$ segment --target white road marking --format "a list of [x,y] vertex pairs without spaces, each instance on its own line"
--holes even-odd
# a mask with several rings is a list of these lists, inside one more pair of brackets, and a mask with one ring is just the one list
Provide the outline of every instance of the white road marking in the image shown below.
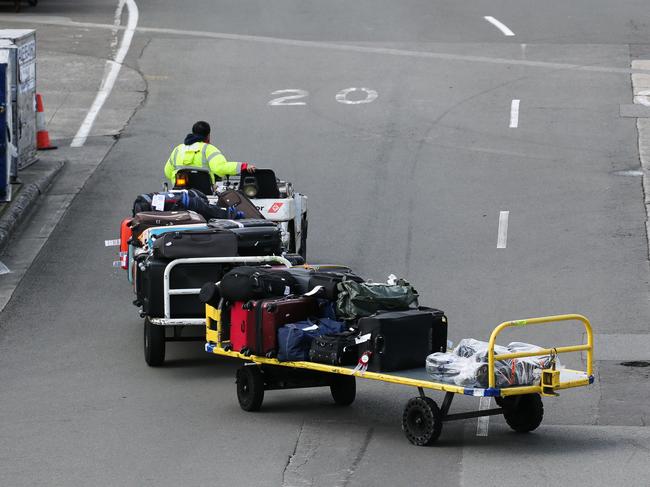
[[[552,62],[524,60],[467,55],[438,52],[414,51],[399,49],[342,44],[248,35],[154,27],[139,27],[135,30],[143,33],[164,34],[215,39],[264,43],[297,47],[324,49],[371,54],[399,56],[427,59],[434,59],[463,62],[470,62],[531,67],[558,70],[572,70],[590,72],[617,74],[650,74],[650,69],[634,69]],[[107,29],[111,30],[115,27],[111,24],[83,22],[76,22],[66,17],[21,15],[17,17],[8,15],[0,15],[0,21],[64,26],[71,27]]]
[[498,235],[497,245],[497,249],[505,249],[507,245],[507,237],[508,227],[509,211],[501,211],[499,216]]
[[517,128],[518,126],[519,116],[519,112],[520,100],[518,99],[513,99],[511,103],[510,119],[510,123],[509,127],[512,128]]
[[[489,428],[489,416],[483,416],[478,418],[476,436],[487,437]],[[484,411],[490,409],[491,405],[491,397],[481,397],[479,403],[479,411]]]
[[[106,73],[91,107],[71,143],[71,147],[82,147],[85,143],[89,133],[100,111],[111,92],[120,71],[125,58],[128,51],[137,26],[139,14],[137,5],[134,0],[125,0],[128,12],[128,18],[126,30],[124,32],[120,46],[113,60],[106,63],[108,69]],[[122,9],[121,0],[118,6],[118,11]]]
[[[377,91],[362,87],[360,88],[353,87],[342,90],[336,94],[336,101],[340,103],[347,104],[359,104],[370,103],[379,97]],[[365,92],[366,96],[365,98],[357,100],[348,100],[346,95],[356,91],[360,91]]]
[[277,90],[271,93],[273,95],[278,95],[288,93],[294,93],[291,95],[278,97],[268,102],[268,105],[273,106],[303,106],[307,103],[303,101],[293,101],[289,102],[288,100],[297,100],[308,96],[308,92],[304,90],[300,89],[284,89],[282,90]]
[[114,27],[112,30],[111,48],[113,56],[115,53],[115,49],[117,48],[119,40],[119,35],[118,35],[123,9],[126,0],[119,0],[119,2],[115,12],[114,19]]
[[12,272],[4,263],[0,261],[0,275],[8,274]]
[[112,240],[105,240],[105,247],[119,246],[121,241],[120,239],[116,239]]
[[496,27],[506,36],[515,36],[514,32],[510,30],[507,26],[498,20],[491,16],[485,16],[484,19],[495,26]]

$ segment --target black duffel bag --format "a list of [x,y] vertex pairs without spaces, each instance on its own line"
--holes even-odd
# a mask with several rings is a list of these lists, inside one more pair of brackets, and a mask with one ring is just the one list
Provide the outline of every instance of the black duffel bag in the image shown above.
[[226,300],[232,302],[253,300],[285,296],[293,293],[296,286],[295,278],[285,271],[259,267],[245,266],[234,268],[223,276],[220,283],[219,290],[222,297]]

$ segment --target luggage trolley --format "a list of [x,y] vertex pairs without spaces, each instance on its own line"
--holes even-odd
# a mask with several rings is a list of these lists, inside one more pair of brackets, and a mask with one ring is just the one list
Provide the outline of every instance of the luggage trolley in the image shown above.
[[[249,356],[230,350],[230,342],[221,338],[226,335],[222,329],[221,309],[206,304],[206,352],[241,359],[247,362],[236,372],[237,395],[240,407],[246,411],[260,410],[266,390],[329,386],[334,400],[337,404],[347,406],[354,401],[356,393],[355,378],[360,378],[416,387],[420,395],[409,400],[404,408],[402,418],[402,429],[410,442],[418,446],[432,445],[441,434],[443,422],[496,415],[503,415],[507,423],[513,430],[523,433],[533,431],[541,424],[543,417],[543,407],[541,396],[557,396],[559,390],[587,386],[593,383],[593,334],[589,319],[579,314],[558,315],[503,322],[493,329],[488,342],[488,388],[463,387],[452,384],[431,381],[425,368],[386,373],[362,372],[347,366],[336,366],[311,362],[280,362],[276,359],[258,356]],[[586,343],[575,345],[496,355],[494,348],[497,337],[506,328],[556,323],[569,321],[580,321],[586,330]],[[567,353],[586,352],[586,371],[564,369],[555,369],[555,361],[550,369],[543,369],[539,384],[524,386],[496,387],[495,362],[501,360]],[[450,409],[455,393],[477,397],[494,397],[498,407],[491,409],[451,414]],[[440,406],[424,394],[427,389],[446,393]]]
[[[144,348],[145,360],[149,366],[163,365],[165,355],[165,342],[198,341],[203,341],[203,335],[193,336],[181,336],[183,327],[204,327],[206,322],[205,318],[171,318],[171,297],[181,295],[196,295],[200,294],[200,288],[171,288],[170,277],[173,269],[178,265],[225,264],[239,265],[273,263],[291,267],[290,261],[281,256],[248,256],[244,257],[217,257],[183,258],[173,260],[166,265],[163,276],[164,317],[158,317],[144,316]],[[167,336],[166,329],[173,329],[173,336]]]

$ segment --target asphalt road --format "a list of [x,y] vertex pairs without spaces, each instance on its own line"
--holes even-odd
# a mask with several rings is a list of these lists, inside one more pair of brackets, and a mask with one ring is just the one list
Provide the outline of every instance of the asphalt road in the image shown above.
[[[631,104],[630,58],[650,56],[647,5],[640,1],[513,2],[367,1],[184,1],[137,0],[140,27],[126,61],[146,79],[147,95],[120,138],[72,204],[0,317],[0,484],[9,486],[60,485],[323,485],[541,485],[641,485],[648,475],[650,398],[649,369],[624,367],[632,345],[648,343],[648,250],[641,178],[619,173],[640,168],[635,119],[619,117],[619,105]],[[476,436],[476,420],[447,424],[436,448],[413,448],[400,432],[401,409],[414,390],[358,380],[358,399],[350,409],[335,408],[326,389],[270,392],[260,413],[244,413],[237,405],[233,381],[237,363],[206,356],[200,345],[170,346],[165,368],[147,368],[142,355],[142,324],[123,273],[110,267],[114,256],[102,243],[115,235],[136,194],[159,188],[164,160],[197,118],[211,121],[214,141],[231,158],[270,167],[310,197],[309,255],[313,260],[349,264],[361,275],[383,280],[390,272],[407,277],[421,291],[422,303],[444,309],[450,320],[450,339],[485,338],[493,326],[507,319],[571,312],[590,316],[602,347],[595,386],[545,400],[546,417],[541,429],[526,437],[512,434],[501,418],[491,418],[488,437]],[[116,1],[74,3],[53,1],[38,7],[34,26],[58,16],[85,23],[112,24]],[[516,337],[545,345],[567,344],[582,337],[578,329],[551,328]],[[308,92],[292,106],[269,105],[288,89]],[[370,103],[340,103],[365,99],[367,92],[344,92],[357,86],[378,93]],[[498,239],[499,215],[508,211],[507,240]],[[508,36],[483,18],[492,15],[516,34]],[[455,405],[459,411],[477,407],[478,400],[462,397]],[[512,100],[520,100],[518,118],[511,115]]]

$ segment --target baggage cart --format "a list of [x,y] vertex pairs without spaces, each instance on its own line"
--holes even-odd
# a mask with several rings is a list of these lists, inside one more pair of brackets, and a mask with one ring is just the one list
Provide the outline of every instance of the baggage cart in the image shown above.
[[[166,265],[163,276],[163,289],[164,311],[163,317],[150,317],[141,311],[141,315],[144,319],[144,353],[147,364],[151,366],[158,366],[163,364],[165,357],[165,346],[167,342],[204,341],[204,336],[203,332],[206,322],[205,318],[172,318],[172,308],[171,297],[182,295],[198,295],[201,288],[171,288],[170,277],[173,269],[179,265],[194,265],[217,264],[236,265],[259,264],[280,264],[291,268],[291,262],[281,256],[252,256],[248,257],[218,257],[182,258],[173,260]],[[182,332],[185,327],[200,328],[200,334],[192,336],[183,336]],[[167,333],[167,329],[171,329],[171,333]]]
[[[354,401],[356,393],[356,378],[372,380],[418,388],[419,394],[407,402],[402,415],[402,428],[409,441],[418,446],[431,445],[439,438],[444,422],[496,415],[503,415],[508,425],[514,430],[521,433],[533,431],[540,425],[543,418],[542,396],[557,396],[559,391],[593,384],[593,334],[589,319],[579,314],[559,315],[509,321],[499,324],[491,333],[488,344],[488,387],[484,388],[460,386],[431,380],[424,367],[417,369],[386,373],[366,372],[347,366],[336,366],[311,362],[280,362],[276,359],[258,356],[248,356],[230,349],[229,342],[221,339],[225,334],[222,328],[221,309],[206,304],[206,352],[222,356],[237,358],[246,361],[236,372],[236,389],[240,407],[246,411],[255,411],[261,408],[265,391],[306,387],[329,386],[334,400],[339,405],[349,405]],[[523,328],[534,325],[580,322],[586,331],[586,343],[514,353],[495,354],[496,337],[506,328]],[[573,352],[586,352],[586,370],[555,369],[555,359],[552,367],[543,370],[538,384],[522,386],[496,387],[495,362],[502,360],[548,355],[554,356]],[[477,397],[494,397],[497,408],[458,413],[449,413],[455,394]],[[444,398],[440,406],[432,399],[425,395],[425,390],[444,392]]]

